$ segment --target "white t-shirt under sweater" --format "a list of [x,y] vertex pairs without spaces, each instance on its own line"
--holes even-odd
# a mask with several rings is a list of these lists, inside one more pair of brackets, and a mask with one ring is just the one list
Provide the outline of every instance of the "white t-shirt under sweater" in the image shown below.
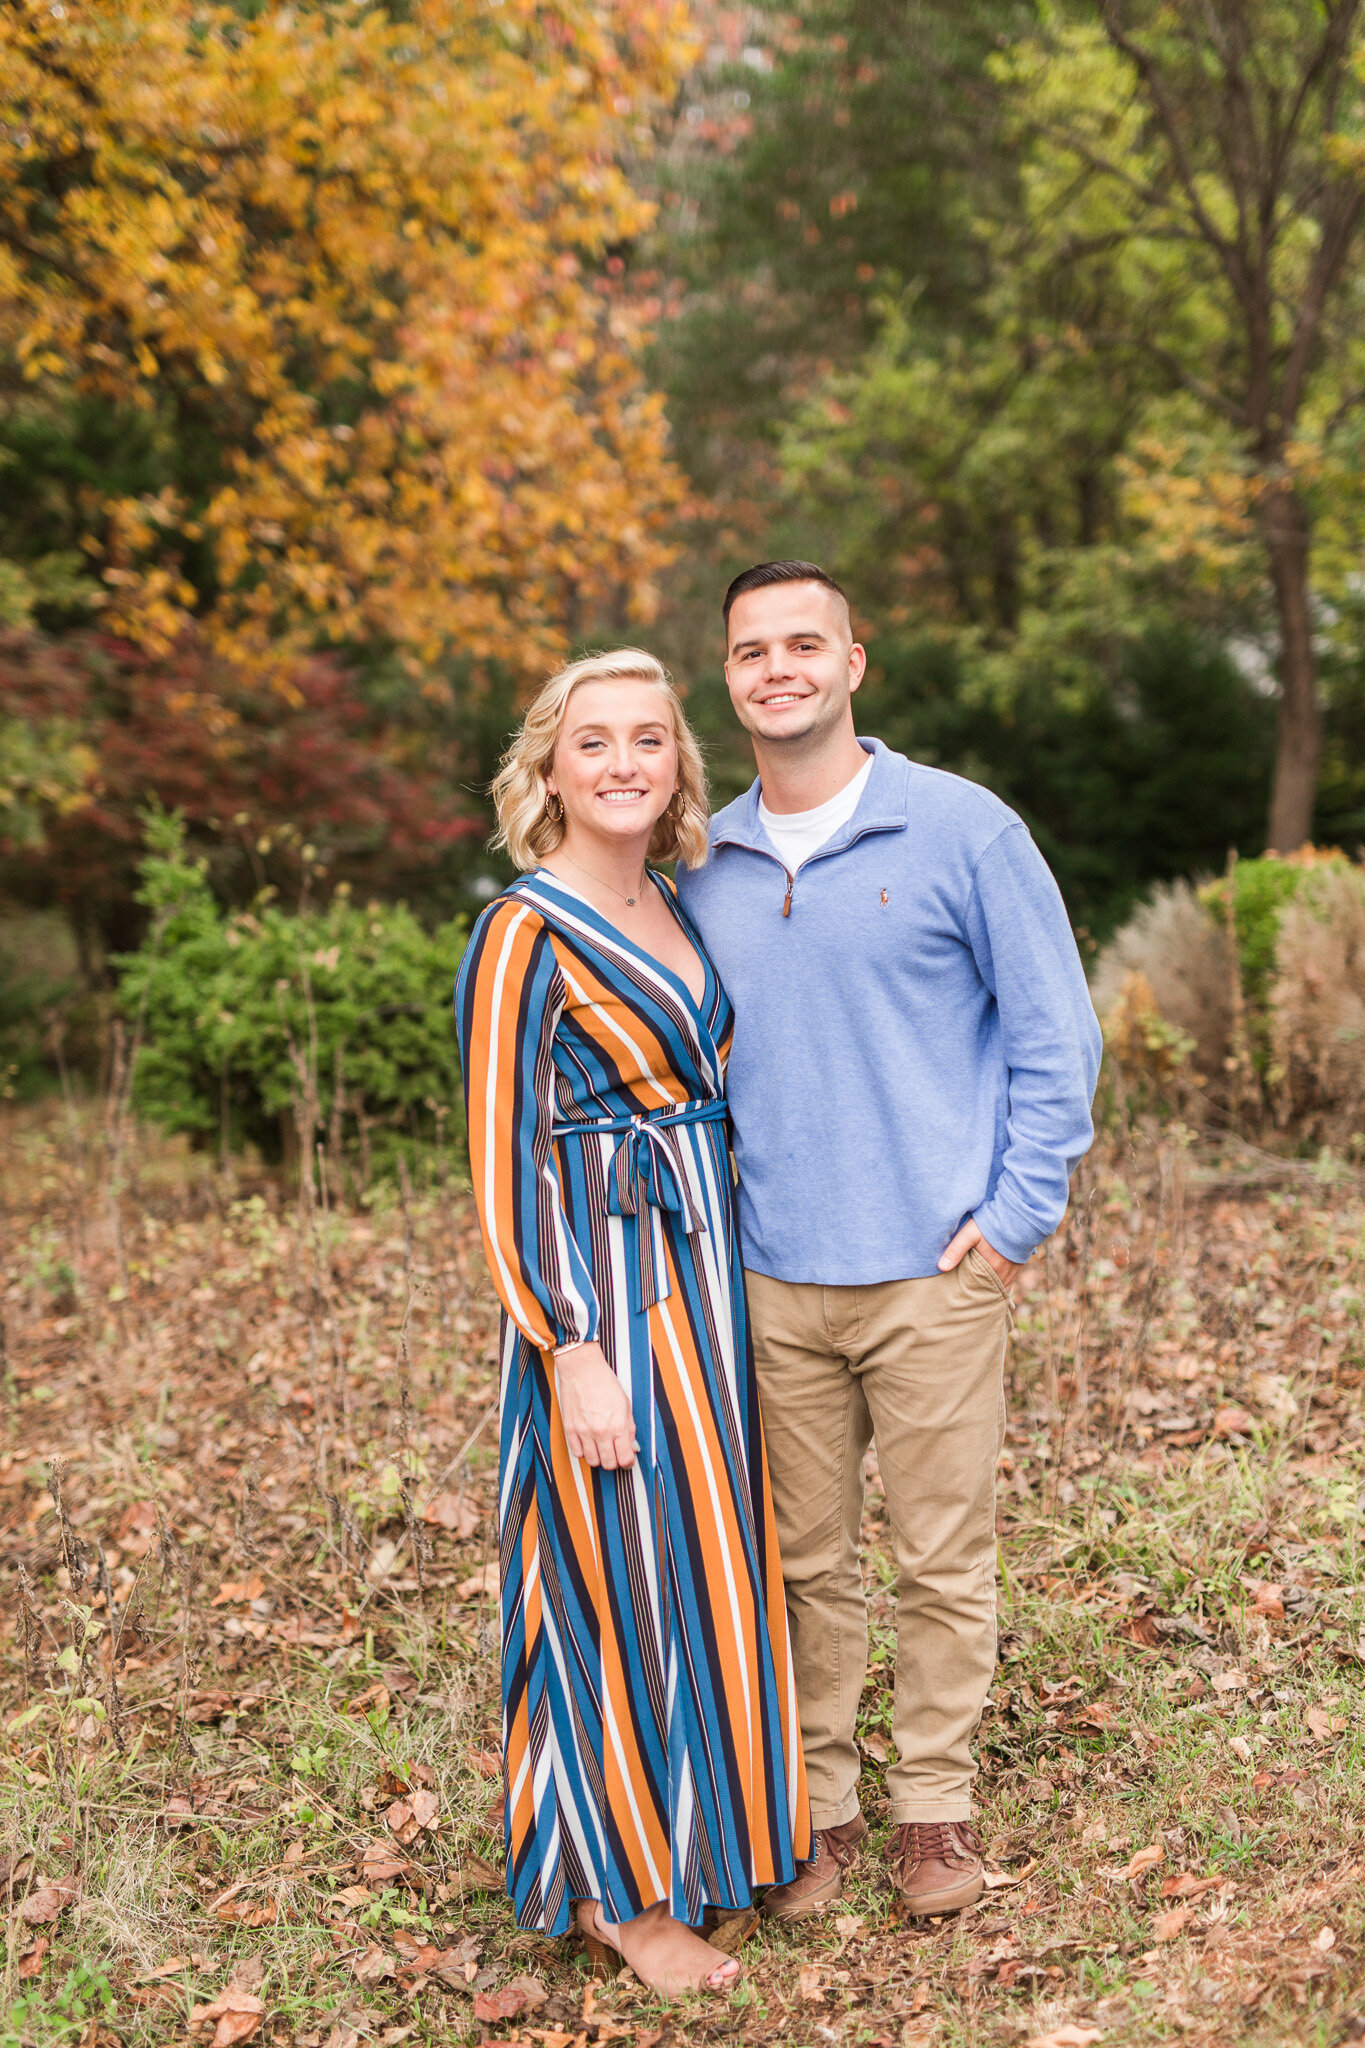
[[795,813],[775,814],[768,809],[760,794],[759,815],[762,824],[789,873],[794,875],[801,864],[822,847],[847,821],[856,809],[871,772],[873,758],[869,753],[863,768],[835,796],[815,808]]

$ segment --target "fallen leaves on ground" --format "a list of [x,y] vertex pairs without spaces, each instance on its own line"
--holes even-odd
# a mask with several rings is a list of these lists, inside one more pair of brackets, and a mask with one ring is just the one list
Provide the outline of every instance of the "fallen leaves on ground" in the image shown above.
[[500,1565],[494,1560],[461,1582],[458,1588],[458,1597],[464,1601],[496,1595],[500,1589]]
[[374,1984],[394,1974],[394,1963],[392,1957],[379,1945],[373,1944],[361,1954],[350,1958],[349,1967],[356,1978],[363,1984]]
[[499,1990],[475,1993],[473,2001],[473,2012],[476,2019],[484,2022],[493,2023],[515,2018],[528,2008],[530,2002],[524,1988],[518,1985],[509,1984]]
[[411,1844],[421,1832],[433,1830],[437,1825],[440,1802],[435,1792],[421,1787],[406,1798],[395,1800],[388,1809],[385,1816],[386,1822],[398,1841],[405,1846]]
[[460,1540],[466,1540],[475,1534],[484,1522],[484,1510],[466,1494],[437,1493],[428,1502],[422,1513],[422,1519],[426,1524],[450,1531]]
[[[459,1463],[494,1391],[497,1323],[467,1198],[411,1197],[411,1497],[431,1539],[419,1558],[386,1474],[404,1464],[395,1362],[407,1307],[403,1213],[333,1211],[335,1329],[316,1292],[329,1278],[275,1189],[252,1209],[128,1198],[128,1243],[140,1244],[129,1301],[108,1308],[107,1208],[89,1201],[67,1248],[82,1277],[80,1313],[57,1313],[18,1236],[4,1295],[14,1431],[0,1457],[0,1526],[31,1577],[40,1625],[63,1643],[92,1591],[67,1585],[45,1464],[65,1454],[73,1534],[103,1549],[130,1632],[119,1680],[130,1766],[102,1723],[80,1759],[121,1773],[111,1826],[155,1831],[147,1895],[164,1899],[165,1976],[112,1965],[113,1995],[144,2048],[209,2048],[221,2020],[259,2048],[273,2021],[248,2007],[185,2024],[186,1991],[211,1999],[197,1929],[215,1929],[219,1956],[252,1949],[287,1968],[291,2038],[315,2048],[393,2048],[445,2007],[448,2030],[527,2048],[645,2047],[658,2021],[628,1974],[583,2018],[581,1977],[566,1950],[515,1932],[490,1837],[502,1833],[493,1536],[495,1442]],[[1334,1514],[1359,1494],[1365,1378],[1353,1298],[1365,1209],[1355,1182],[1294,1205],[1189,1199],[1176,1241],[1169,1146],[1159,1167],[1144,1138],[1122,1170],[1098,1156],[1072,1223],[1022,1278],[1000,1494],[1002,1545],[1016,1596],[981,1744],[988,1896],[965,1921],[913,1928],[863,1895],[789,1942],[754,1944],[745,2043],[857,2031],[889,2048],[975,2027],[982,2040],[1153,2043],[1175,2028],[1191,2040],[1290,2039],[1352,1967],[1350,1823],[1332,1778],[1337,1739],[1361,1709],[1365,1650]],[[23,1651],[11,1629],[4,1713],[15,1809],[42,1814],[6,1839],[43,1848],[0,1860],[0,1893],[12,1886],[15,1984],[60,1985],[101,1922],[67,1913],[29,1928],[17,1913],[27,1888],[104,1886],[96,1826],[76,1832],[52,1756],[61,1703],[23,1688]],[[879,1633],[861,1734],[877,1787],[894,1669],[885,1497],[869,1483],[869,1601]],[[1120,1982],[1096,2017],[1075,2013],[1135,1910],[1147,1954],[1121,1973],[1154,1986],[1144,2005]],[[1309,1423],[1279,1438],[1270,1362]],[[61,1230],[56,1161],[30,1215]],[[474,1999],[523,1994],[513,2018],[475,2021]],[[1209,1873],[1222,1841],[1236,1844],[1241,1893]],[[1085,1398],[1067,1390],[1079,1353],[1084,1330]],[[312,1375],[317,1400],[280,1402]],[[427,1473],[460,1474],[426,1501]],[[107,1640],[93,1690],[106,1704]],[[1244,1449],[1264,1432],[1274,1462]]]
[[240,1582],[225,1581],[214,1596],[211,1605],[215,1607],[227,1604],[248,1603],[262,1598],[265,1592],[265,1579],[260,1573],[254,1573],[248,1580]]
[[18,1917],[28,1925],[45,1925],[55,1922],[75,1897],[77,1888],[73,1881],[66,1880],[46,1880],[28,1893],[18,1907]]
[[462,1857],[460,1865],[453,1878],[447,1881],[449,1891],[452,1896],[468,1891],[502,1891],[504,1883],[503,1875],[481,1858],[471,1853],[467,1853]]
[[1221,1880],[1216,1877],[1197,1878],[1191,1873],[1186,1872],[1166,1877],[1161,1883],[1159,1895],[1163,1898],[1174,1898],[1183,1900],[1196,1899],[1217,1888]]
[[204,1959],[201,1954],[195,1953],[188,1956],[172,1956],[161,1964],[142,1974],[137,1981],[141,1983],[153,1983],[178,1974],[194,1966],[202,1966]]
[[223,1990],[211,2004],[192,2008],[190,2022],[191,2029],[215,2022],[215,2029],[212,2040],[212,2048],[234,2048],[234,2044],[250,2040],[261,2027],[266,2010],[264,2002],[253,1993],[230,1985]]

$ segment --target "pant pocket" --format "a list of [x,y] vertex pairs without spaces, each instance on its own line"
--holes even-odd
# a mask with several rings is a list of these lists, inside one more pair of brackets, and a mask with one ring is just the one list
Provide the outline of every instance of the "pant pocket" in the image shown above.
[[977,1247],[973,1246],[969,1251],[964,1263],[980,1283],[988,1287],[1005,1309],[1011,1330],[1014,1326],[1015,1306],[1012,1294],[1004,1285],[999,1276]]

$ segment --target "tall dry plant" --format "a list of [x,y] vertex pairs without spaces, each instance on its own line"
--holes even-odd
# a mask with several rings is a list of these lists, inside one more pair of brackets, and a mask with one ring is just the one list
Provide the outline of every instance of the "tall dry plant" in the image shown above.
[[[1092,977],[1092,1000],[1104,1023],[1147,1003],[1163,1022],[1192,1042],[1182,1068],[1206,1105],[1222,1099],[1234,1029],[1238,970],[1232,937],[1224,925],[1215,918],[1190,883],[1183,880],[1160,886],[1102,951]],[[1136,1049],[1140,1038],[1125,1030],[1125,1043]],[[1169,1048],[1162,1048],[1162,1057],[1169,1065]]]
[[1324,870],[1311,891],[1288,905],[1281,914],[1276,959],[1277,970],[1270,1001],[1272,1064],[1268,1078],[1277,1126],[1321,1143],[1343,1145],[1365,1129],[1365,876],[1358,867]]

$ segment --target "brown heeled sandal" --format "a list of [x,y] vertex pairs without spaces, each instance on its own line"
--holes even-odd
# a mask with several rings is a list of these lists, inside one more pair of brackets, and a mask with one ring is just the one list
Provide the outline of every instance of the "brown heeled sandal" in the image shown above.
[[[625,1967],[633,1968],[618,1945],[605,1934],[599,1901],[579,1900],[576,1906],[577,1927],[595,1977],[610,1981]],[[744,1974],[744,1965],[726,1951],[716,1950],[717,1962],[702,1983],[693,1992],[715,1995],[734,1989]],[[736,1964],[735,1974],[721,1983],[713,1984],[708,1979],[728,1963]],[[684,1994],[656,1992],[657,1996],[679,1996]],[[639,1979],[648,1989],[655,1990],[644,1977]]]
[[581,1900],[576,1904],[576,1920],[579,1934],[590,1963],[593,1977],[610,1981],[624,1964],[624,1958],[597,1931],[600,1907],[596,1900]]

